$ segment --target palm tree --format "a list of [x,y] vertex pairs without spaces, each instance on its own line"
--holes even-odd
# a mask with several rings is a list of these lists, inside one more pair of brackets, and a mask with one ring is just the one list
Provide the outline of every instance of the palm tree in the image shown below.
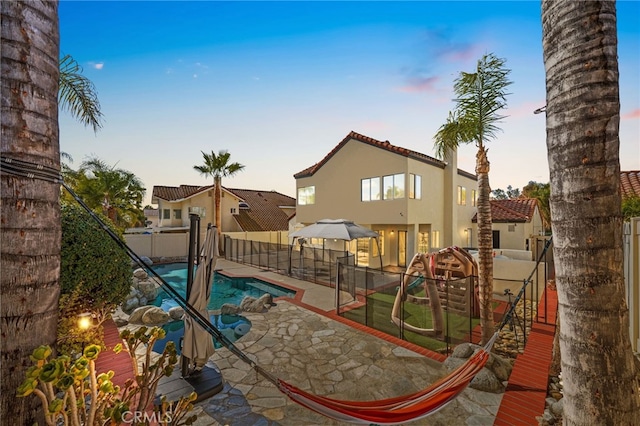
[[59,78],[59,107],[63,110],[70,112],[72,116],[82,123],[86,126],[91,126],[96,133],[102,126],[101,120],[102,115],[96,89],[93,83],[87,78],[81,74],[82,69],[76,61],[69,55],[65,55],[59,62],[60,75]]
[[559,310],[561,366],[564,392],[564,424],[603,424],[611,425],[636,424],[640,418],[640,382],[630,343],[628,309],[626,304],[622,259],[623,250],[619,153],[619,83],[615,2],[607,1],[575,2],[571,1],[542,1],[543,52],[546,75],[546,114],[547,142],[551,189],[550,201]]
[[206,176],[212,176],[214,179],[214,191],[215,195],[214,199],[215,207],[215,226],[220,237],[221,229],[221,201],[222,177],[230,177],[243,170],[245,166],[235,162],[230,164],[230,153],[226,150],[220,150],[217,155],[213,151],[209,154],[202,152],[204,164],[199,166],[194,166],[195,170]]
[[85,202],[89,207],[102,213],[111,220],[114,225],[122,229],[134,226],[143,217],[142,202],[145,192],[142,182],[132,173],[126,170],[118,169],[114,166],[109,166],[103,161],[97,158],[90,158],[82,163],[81,168],[76,172],[65,171],[65,175],[70,177],[69,181],[73,183],[73,189]]
[[[29,357],[38,345],[55,345],[58,310],[61,233],[60,223],[59,184],[11,174],[3,169],[0,178],[0,201],[2,243],[0,247],[0,336],[0,371],[1,375],[0,396],[0,425],[44,423],[40,401],[35,397],[15,398],[16,390],[24,379]],[[3,72],[1,83],[1,110],[2,136],[0,143],[2,157],[17,159],[60,170],[58,113],[59,49],[58,4],[54,1],[28,2],[2,1],[0,5],[0,13],[2,21],[0,59]]]
[[475,143],[478,149],[476,156],[476,173],[478,177],[477,219],[478,229],[479,271],[479,293],[482,343],[486,342],[494,333],[492,302],[493,282],[492,229],[491,208],[490,204],[489,165],[485,143],[494,137],[499,129],[496,124],[504,117],[497,112],[506,106],[506,87],[512,83],[507,79],[510,71],[504,67],[505,60],[488,53],[478,61],[476,70],[472,73],[461,72],[460,76],[454,82],[456,108],[450,114],[445,124],[440,127],[434,138],[436,155],[440,158],[444,158],[456,149],[460,144]]

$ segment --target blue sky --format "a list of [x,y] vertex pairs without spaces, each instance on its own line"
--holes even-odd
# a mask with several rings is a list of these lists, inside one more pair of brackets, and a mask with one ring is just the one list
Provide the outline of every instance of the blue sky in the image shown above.
[[[72,54],[97,88],[105,121],[97,135],[62,112],[60,118],[60,148],[74,157],[73,168],[92,155],[135,174],[145,183],[148,203],[154,185],[204,185],[213,183],[192,168],[202,163],[202,152],[229,150],[232,160],[245,165],[245,170],[222,182],[226,187],[276,191],[295,197],[295,174],[320,160],[351,131],[433,156],[433,136],[453,108],[453,81],[461,71],[473,71],[478,58],[488,52],[504,58],[512,73],[508,107],[497,138],[489,143],[490,181],[492,188],[521,187],[531,181],[548,182],[544,116],[531,113],[545,104],[545,79],[542,55],[540,1],[287,2],[145,1],[60,1],[61,55]],[[618,1],[619,62],[621,93],[620,157],[622,170],[640,170],[640,1]],[[475,147],[471,144],[459,150],[459,168],[474,172]]]

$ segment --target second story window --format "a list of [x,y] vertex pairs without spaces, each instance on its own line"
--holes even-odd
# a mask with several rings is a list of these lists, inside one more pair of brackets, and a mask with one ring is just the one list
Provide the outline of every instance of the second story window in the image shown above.
[[361,180],[361,201],[371,201],[380,200],[380,177],[374,177],[372,178],[366,178]]
[[457,186],[457,204],[460,205],[466,205],[466,188],[461,186]]
[[173,211],[174,215],[174,219],[176,219],[180,220],[182,217],[182,213],[181,209],[174,209]]
[[304,187],[298,188],[298,197],[297,201],[298,205],[310,205],[315,204],[315,186]]
[[421,199],[421,175],[409,174],[409,199]]
[[404,198],[405,194],[405,185],[404,174],[397,174],[393,175],[388,175],[383,177],[383,198],[386,200],[397,199]]
[[170,219],[170,209],[163,209],[163,214],[162,218],[165,219]]

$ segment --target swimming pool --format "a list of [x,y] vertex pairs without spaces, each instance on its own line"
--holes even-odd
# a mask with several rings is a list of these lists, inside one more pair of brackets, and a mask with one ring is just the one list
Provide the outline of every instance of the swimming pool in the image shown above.
[[[251,329],[251,321],[244,317],[239,315],[210,315],[211,324],[215,327],[233,343],[238,339],[246,334]],[[154,342],[153,350],[161,354],[167,342],[172,341],[175,343],[177,354],[181,354],[180,340],[184,334],[184,321],[181,320],[168,323],[162,326],[166,333],[165,338]],[[218,349],[223,346],[213,337],[214,348]]]
[[[211,295],[208,306],[208,310],[220,310],[223,304],[228,303],[236,305],[240,305],[241,301],[247,296],[258,298],[267,293],[271,294],[274,298],[279,297],[294,297],[296,293],[292,290],[254,278],[243,277],[239,278],[231,278],[215,272],[212,283]],[[184,298],[186,294],[187,268],[187,263],[172,263],[168,264],[153,265],[154,271],[159,275],[174,289]],[[152,303],[156,306],[162,306],[163,300],[173,298],[162,289],[157,297]]]

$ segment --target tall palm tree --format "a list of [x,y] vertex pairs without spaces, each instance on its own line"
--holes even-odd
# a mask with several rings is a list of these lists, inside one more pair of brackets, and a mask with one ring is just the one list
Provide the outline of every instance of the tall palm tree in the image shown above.
[[[60,225],[59,184],[10,174],[3,169],[0,175],[0,201],[2,243],[0,247],[0,347],[0,425],[44,423],[39,400],[35,397],[15,398],[16,389],[24,379],[30,355],[39,345],[55,345],[58,310],[61,234]],[[2,135],[0,143],[2,157],[22,160],[60,170],[58,112],[59,46],[58,1],[2,1],[0,5],[0,13],[2,21],[0,59],[3,72],[1,83],[1,111]]]
[[550,201],[559,310],[561,365],[564,395],[564,423],[571,425],[597,424],[608,425],[637,424],[640,415],[639,376],[634,364],[629,332],[629,312],[626,304],[622,259],[623,250],[619,154],[619,82],[615,1],[542,1],[543,52],[546,75],[547,144],[551,189]]
[[506,89],[511,83],[508,78],[510,70],[505,68],[505,60],[488,53],[478,61],[476,71],[471,73],[461,72],[454,82],[456,108],[450,114],[445,124],[440,127],[434,138],[435,154],[440,158],[444,158],[461,144],[475,143],[478,149],[476,156],[476,172],[478,179],[477,217],[478,231],[479,267],[479,294],[482,343],[486,342],[494,333],[492,302],[493,285],[492,226],[490,198],[489,172],[490,166],[487,157],[487,148],[485,144],[488,140],[495,138],[498,128],[497,124],[503,117],[497,112],[506,106]]
[[102,126],[102,114],[95,86],[89,79],[82,75],[82,69],[71,55],[66,55],[60,59],[59,64],[60,75],[59,76],[59,107],[63,110],[70,112],[72,116],[82,123],[86,126],[91,126],[96,133]]
[[203,165],[198,165],[194,166],[195,170],[206,176],[212,176],[214,179],[214,186],[215,222],[219,236],[221,232],[221,201],[222,177],[230,177],[243,170],[245,166],[235,162],[230,164],[230,153],[226,150],[220,150],[217,155],[212,150],[210,154],[201,151],[203,158]]

